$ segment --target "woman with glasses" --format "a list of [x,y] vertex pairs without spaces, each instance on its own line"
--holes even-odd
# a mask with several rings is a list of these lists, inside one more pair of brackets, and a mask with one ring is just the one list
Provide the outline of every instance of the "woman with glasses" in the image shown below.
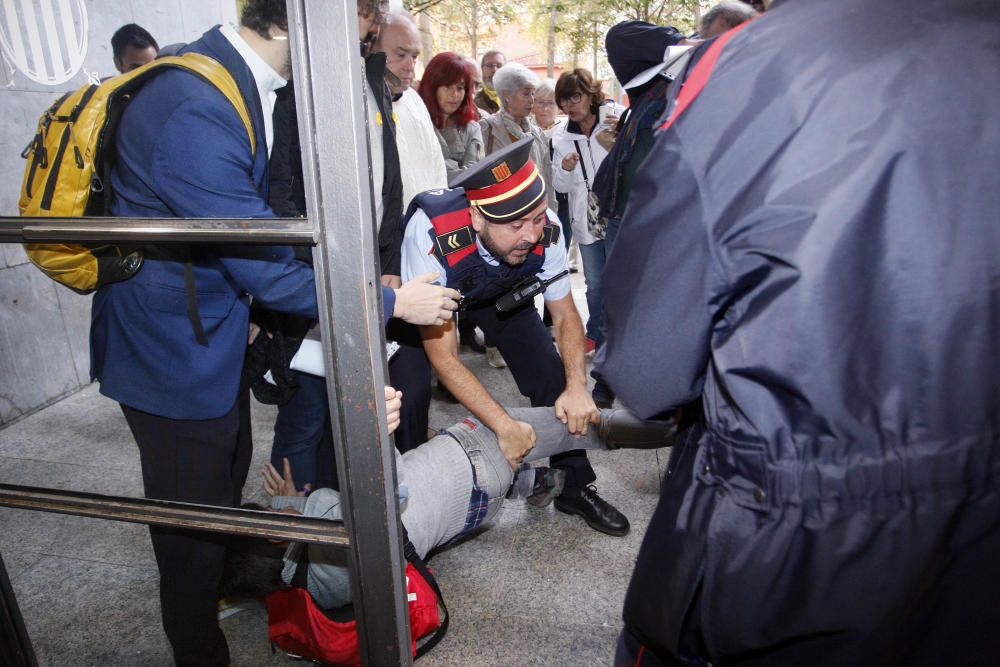
[[436,131],[444,157],[449,182],[469,166],[483,157],[483,143],[478,119],[479,115],[473,100],[473,89],[470,65],[464,57],[452,52],[441,52],[429,61],[419,86],[418,91],[428,110]]
[[[591,355],[603,340],[602,327],[602,276],[605,260],[605,247],[603,236],[588,224],[590,195],[595,176],[614,140],[613,128],[621,109],[611,102],[603,124],[599,122],[599,114],[605,99],[599,82],[586,69],[578,68],[561,75],[556,84],[555,95],[559,107],[567,116],[567,124],[558,126],[552,137],[553,185],[557,191],[567,193],[569,200],[569,213],[574,237],[579,245],[586,282],[589,316],[586,326],[586,351]],[[612,401],[614,396],[599,396],[595,389],[595,400]]]

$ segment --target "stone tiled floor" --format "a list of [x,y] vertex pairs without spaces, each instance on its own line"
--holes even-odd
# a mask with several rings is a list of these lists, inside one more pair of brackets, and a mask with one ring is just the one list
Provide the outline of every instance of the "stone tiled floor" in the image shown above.
[[[508,500],[494,524],[479,535],[435,556],[431,561],[453,616],[449,635],[420,663],[426,666],[563,665],[608,665],[612,661],[624,594],[641,540],[658,496],[658,483],[666,462],[666,451],[592,452],[600,493],[629,516],[633,530],[624,538],[609,537],[591,530],[578,518]],[[0,508],[0,547],[41,665],[171,665],[169,648],[160,626],[156,570],[146,529],[138,525]],[[138,454],[119,408],[93,386],[0,431],[0,482],[138,496],[142,494]],[[266,614],[260,609],[247,611],[222,621],[237,666],[291,664],[284,655],[272,655],[266,639]],[[526,405],[508,371],[489,368],[483,355],[462,354],[466,361],[505,406]],[[260,497],[258,468],[269,452],[274,408],[254,404],[255,462],[244,496]],[[435,401],[431,414],[432,426],[445,426],[465,416],[462,407]],[[584,314],[581,276],[574,276],[574,294]]]

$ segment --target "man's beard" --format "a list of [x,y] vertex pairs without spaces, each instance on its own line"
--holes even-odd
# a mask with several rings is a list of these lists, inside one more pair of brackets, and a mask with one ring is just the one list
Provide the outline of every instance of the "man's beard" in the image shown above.
[[484,228],[484,230],[478,233],[479,239],[488,252],[495,258],[509,265],[516,266],[522,263],[526,260],[529,253],[521,255],[511,255],[515,250],[531,250],[538,244],[523,242],[518,244],[505,253],[498,249]]

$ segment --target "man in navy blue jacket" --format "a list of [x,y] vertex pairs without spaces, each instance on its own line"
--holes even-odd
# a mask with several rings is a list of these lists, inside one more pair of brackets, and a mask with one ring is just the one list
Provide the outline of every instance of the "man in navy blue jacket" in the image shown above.
[[[240,375],[247,342],[250,297],[266,307],[315,319],[317,307],[312,268],[294,259],[290,247],[234,246],[183,247],[161,246],[148,249],[143,269],[130,280],[102,287],[94,296],[91,333],[92,377],[100,382],[102,393],[119,402],[139,447],[146,497],[226,506],[238,504],[251,457],[248,393]],[[274,217],[267,203],[267,167],[275,92],[291,74],[284,0],[249,0],[238,26],[215,27],[183,50],[209,55],[224,65],[238,85],[252,119],[257,151],[235,109],[217,89],[185,71],[163,72],[137,92],[122,118],[117,137],[118,158],[111,174],[113,215],[141,217]],[[216,621],[217,594],[226,537],[164,528],[150,528],[159,571],[163,622],[178,665],[227,665],[229,649]],[[429,311],[417,313],[395,301],[397,291],[385,289],[385,318],[399,310],[419,323]],[[451,316],[445,291],[433,321]],[[431,297],[440,287],[425,285]]]
[[620,235],[608,261],[606,283],[607,341],[597,363],[626,406],[645,418],[697,399],[704,417],[674,447],[658,507],[648,526],[625,602],[618,665],[1000,665],[1000,308],[1000,124],[1000,13],[990,0],[913,3],[907,0],[777,0],[765,15],[708,42],[636,177]]

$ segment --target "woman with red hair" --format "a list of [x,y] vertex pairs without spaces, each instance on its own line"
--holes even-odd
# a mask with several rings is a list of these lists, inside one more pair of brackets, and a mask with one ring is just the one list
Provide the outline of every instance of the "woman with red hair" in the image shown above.
[[449,182],[466,168],[483,157],[483,145],[477,110],[473,98],[470,64],[465,58],[453,52],[442,52],[432,58],[425,69],[418,91],[428,109],[442,148]]

